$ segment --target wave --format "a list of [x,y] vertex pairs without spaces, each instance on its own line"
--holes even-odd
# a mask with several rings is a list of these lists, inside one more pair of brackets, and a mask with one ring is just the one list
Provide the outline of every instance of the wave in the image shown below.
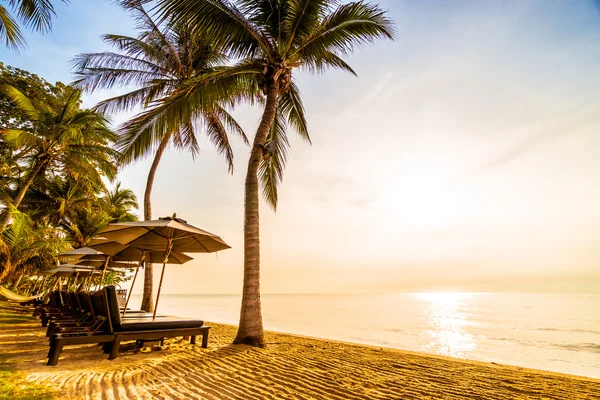
[[530,330],[539,331],[550,331],[561,332],[576,333],[595,334],[599,334],[600,336],[600,331],[593,330],[577,329],[573,329],[553,328],[549,328],[544,327],[540,328],[533,328]]
[[554,347],[572,351],[583,351],[587,352],[600,354],[600,344],[592,343],[580,343],[578,344],[554,344]]

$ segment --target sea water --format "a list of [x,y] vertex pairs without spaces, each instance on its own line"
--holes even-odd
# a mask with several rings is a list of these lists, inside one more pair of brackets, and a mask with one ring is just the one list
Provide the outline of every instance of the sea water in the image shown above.
[[[352,342],[539,369],[600,378],[600,294],[485,293],[399,293],[395,294],[310,294],[262,295],[264,329]],[[160,299],[159,313],[198,318],[207,321],[238,324],[241,296],[235,295],[162,294]],[[140,296],[133,295],[132,306],[139,304]]]

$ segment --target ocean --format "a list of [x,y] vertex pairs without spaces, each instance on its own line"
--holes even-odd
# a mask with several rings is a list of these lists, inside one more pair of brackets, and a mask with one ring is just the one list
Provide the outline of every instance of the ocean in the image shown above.
[[[395,294],[316,294],[262,295],[264,328],[270,330],[441,355],[559,372],[591,377],[600,378],[600,294],[484,293],[399,293]],[[238,324],[241,297],[237,295],[184,295],[162,294],[158,313],[198,318],[208,321],[232,324]],[[140,296],[132,295],[132,307],[139,305]]]

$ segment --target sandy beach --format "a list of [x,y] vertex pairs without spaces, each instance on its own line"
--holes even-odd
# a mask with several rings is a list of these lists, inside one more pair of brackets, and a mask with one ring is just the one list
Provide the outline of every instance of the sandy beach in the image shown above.
[[417,353],[268,332],[266,349],[230,345],[236,331],[233,326],[212,323],[208,350],[176,339],[167,342],[161,350],[145,352],[124,351],[118,359],[109,362],[97,346],[69,347],[64,350],[57,367],[45,366],[48,347],[38,320],[31,317],[21,308],[2,301],[0,305],[11,322],[0,329],[1,359],[15,370],[15,377],[23,380],[23,385],[45,386],[56,391],[56,399],[135,399],[139,398],[182,399],[277,399],[282,398],[311,399],[600,399],[600,380],[482,362],[468,361]]

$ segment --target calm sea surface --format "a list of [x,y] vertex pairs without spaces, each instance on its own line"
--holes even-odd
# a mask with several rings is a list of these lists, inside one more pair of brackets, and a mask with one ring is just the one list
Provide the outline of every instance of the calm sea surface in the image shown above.
[[[455,357],[500,363],[600,378],[600,294],[459,293],[399,293],[401,294],[311,295],[262,295],[263,313],[265,329],[443,355]],[[160,296],[159,313],[178,315],[231,324],[238,324],[241,297],[234,295],[165,295]],[[132,306],[139,305],[140,296],[132,296]]]

